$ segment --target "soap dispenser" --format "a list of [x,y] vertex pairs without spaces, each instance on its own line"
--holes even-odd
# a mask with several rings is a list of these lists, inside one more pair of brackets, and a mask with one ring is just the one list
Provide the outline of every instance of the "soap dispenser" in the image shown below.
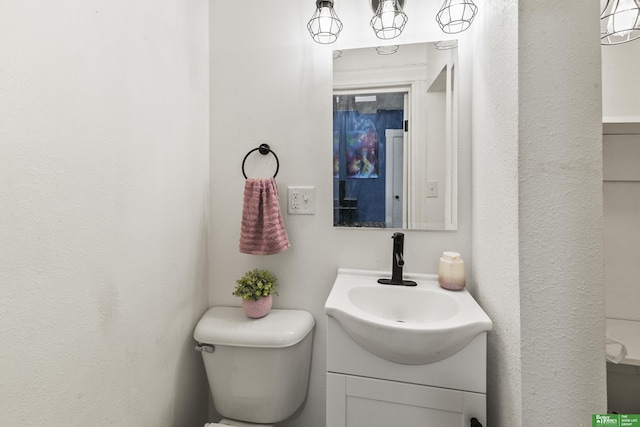
[[463,261],[459,253],[455,252],[444,252],[439,262],[438,280],[439,284],[442,288],[455,291],[463,289],[465,286],[465,270]]

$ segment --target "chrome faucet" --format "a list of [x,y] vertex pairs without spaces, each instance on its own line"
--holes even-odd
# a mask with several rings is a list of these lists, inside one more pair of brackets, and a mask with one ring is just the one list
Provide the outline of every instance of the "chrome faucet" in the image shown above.
[[411,286],[417,286],[416,282],[407,280],[403,280],[403,273],[404,259],[403,255],[404,239],[404,233],[397,232],[392,235],[393,241],[392,275],[391,279],[386,279],[384,278],[378,279],[378,283],[385,284]]

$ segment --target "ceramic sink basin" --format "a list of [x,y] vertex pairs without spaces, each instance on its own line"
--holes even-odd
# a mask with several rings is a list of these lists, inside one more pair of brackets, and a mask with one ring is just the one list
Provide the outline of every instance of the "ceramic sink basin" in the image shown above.
[[418,286],[412,287],[377,284],[377,278],[389,277],[389,273],[363,270],[339,269],[336,280],[325,305],[326,314],[336,319],[349,336],[361,347],[379,357],[393,362],[405,364],[428,364],[447,358],[462,349],[476,336],[492,329],[492,322],[467,290],[451,291],[440,288],[435,275],[417,275],[405,274],[405,278],[416,281]]

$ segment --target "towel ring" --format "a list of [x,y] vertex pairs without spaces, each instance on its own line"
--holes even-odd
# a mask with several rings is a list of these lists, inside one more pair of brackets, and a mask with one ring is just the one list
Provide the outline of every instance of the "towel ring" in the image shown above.
[[246,160],[250,154],[257,150],[258,150],[260,154],[265,155],[272,153],[276,160],[276,170],[273,176],[275,178],[279,170],[279,160],[277,156],[274,151],[270,149],[269,144],[263,143],[258,147],[251,150],[246,154],[242,162],[242,171],[243,175],[247,180],[247,176],[244,168]]

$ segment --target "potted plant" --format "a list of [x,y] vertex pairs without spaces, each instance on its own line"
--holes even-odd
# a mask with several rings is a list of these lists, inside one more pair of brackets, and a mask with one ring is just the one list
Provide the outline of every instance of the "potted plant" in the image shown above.
[[277,295],[276,288],[278,284],[275,276],[267,270],[254,269],[245,273],[244,276],[236,281],[237,285],[232,295],[242,297],[242,307],[249,318],[260,318],[266,316],[271,309],[273,300],[272,295]]

